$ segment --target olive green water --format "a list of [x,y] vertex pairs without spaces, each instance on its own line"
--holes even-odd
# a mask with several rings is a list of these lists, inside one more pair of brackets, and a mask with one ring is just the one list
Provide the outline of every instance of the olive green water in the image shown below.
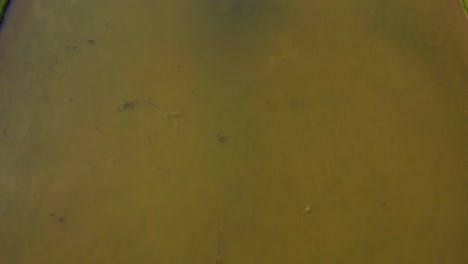
[[214,263],[468,263],[468,24],[458,1],[390,1],[352,0],[339,1],[207,0],[15,1],[0,33],[0,263]]

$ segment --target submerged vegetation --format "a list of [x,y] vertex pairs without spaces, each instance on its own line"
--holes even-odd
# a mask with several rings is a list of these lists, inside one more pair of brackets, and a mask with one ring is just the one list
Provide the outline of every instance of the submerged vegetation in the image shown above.
[[460,0],[461,3],[465,12],[465,14],[467,17],[468,20],[468,0]]
[[11,0],[0,0],[0,25],[2,21],[8,5],[10,1]]

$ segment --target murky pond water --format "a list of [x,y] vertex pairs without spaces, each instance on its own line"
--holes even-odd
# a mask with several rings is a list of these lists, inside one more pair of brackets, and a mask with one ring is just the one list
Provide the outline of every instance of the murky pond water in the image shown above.
[[206,0],[66,1],[36,0],[14,2],[0,35],[0,263],[414,263],[468,263],[468,210],[468,23],[457,1],[354,1]]

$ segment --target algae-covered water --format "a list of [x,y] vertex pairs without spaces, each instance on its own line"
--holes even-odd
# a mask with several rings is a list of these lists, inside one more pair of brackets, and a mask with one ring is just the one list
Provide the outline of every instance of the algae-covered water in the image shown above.
[[373,1],[369,0],[324,1],[236,0],[105,0],[13,1],[0,32],[0,263],[71,263],[201,263],[427,263],[468,263],[468,23],[458,1],[418,0]]

